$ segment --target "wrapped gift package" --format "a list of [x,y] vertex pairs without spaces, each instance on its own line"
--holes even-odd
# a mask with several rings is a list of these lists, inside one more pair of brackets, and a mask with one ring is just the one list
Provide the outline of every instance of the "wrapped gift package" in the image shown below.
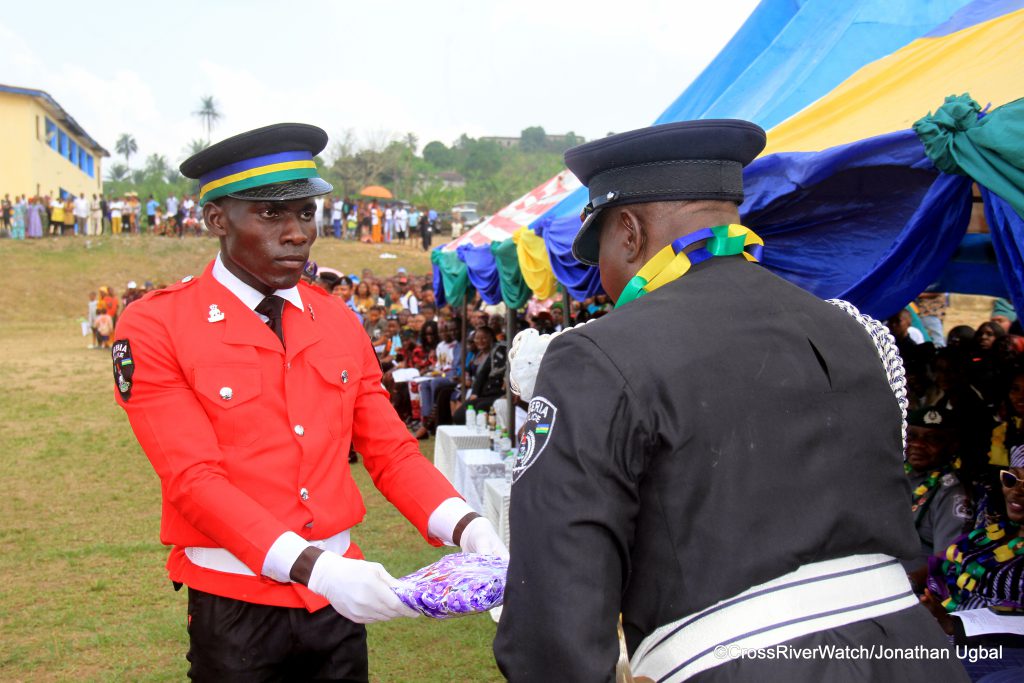
[[461,553],[454,553],[445,556],[432,564],[400,579],[401,585],[392,589],[406,605],[426,616],[440,619],[456,617],[487,611],[502,604],[508,560],[492,555]]

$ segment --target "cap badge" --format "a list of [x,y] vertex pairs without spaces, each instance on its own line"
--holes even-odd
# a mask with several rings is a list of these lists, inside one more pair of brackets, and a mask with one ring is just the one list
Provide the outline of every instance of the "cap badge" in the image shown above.
[[930,410],[924,415],[923,420],[924,423],[930,425],[942,425],[942,417],[940,413],[934,410]]
[[208,322],[213,323],[218,322],[224,320],[225,316],[223,312],[219,310],[218,305],[213,303],[209,308],[209,313]]

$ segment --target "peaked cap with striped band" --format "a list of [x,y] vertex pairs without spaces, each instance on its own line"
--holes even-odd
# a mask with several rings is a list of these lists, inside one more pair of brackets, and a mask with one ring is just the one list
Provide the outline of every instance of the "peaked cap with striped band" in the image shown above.
[[228,138],[197,153],[181,164],[180,170],[183,175],[200,181],[199,204],[227,196],[250,201],[267,200],[292,200],[327,194],[333,189],[331,185],[319,177],[313,157],[326,147],[328,136],[321,128],[307,124],[280,123],[253,130]]
[[573,243],[572,252],[576,259],[587,265],[598,265],[599,247],[599,223],[594,222],[601,210],[621,205],[649,202],[688,201],[705,199],[732,201],[740,204],[743,200],[742,170],[765,148],[766,133],[754,123],[732,119],[706,119],[663,124],[606,137],[567,150],[564,155],[566,165],[588,189],[590,199],[581,216],[583,223]]

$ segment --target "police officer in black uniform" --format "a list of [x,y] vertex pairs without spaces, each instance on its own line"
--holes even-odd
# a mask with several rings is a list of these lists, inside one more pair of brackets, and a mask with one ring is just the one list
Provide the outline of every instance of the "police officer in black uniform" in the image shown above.
[[[616,626],[620,614],[633,675],[661,681],[955,681],[968,679],[931,615],[916,601],[898,560],[914,556],[918,543],[906,503],[908,492],[902,469],[901,412],[871,338],[850,315],[758,266],[761,239],[739,224],[743,167],[762,151],[766,134],[753,123],[729,120],[679,122],[612,136],[567,151],[566,163],[589,189],[591,201],[573,248],[577,260],[600,266],[603,287],[618,303],[612,314],[554,338],[543,359],[514,471],[511,507],[512,552],[504,608],[494,648],[499,667],[510,681],[611,681],[620,652]],[[794,660],[794,647],[851,646],[855,650],[818,650]]]

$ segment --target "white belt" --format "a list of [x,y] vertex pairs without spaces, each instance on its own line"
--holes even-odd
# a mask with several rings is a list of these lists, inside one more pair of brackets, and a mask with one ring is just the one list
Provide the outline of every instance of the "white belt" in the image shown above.
[[[222,572],[252,576],[256,576],[244,563],[226,549],[218,548],[194,547],[185,547],[184,551],[188,559],[194,564],[201,567]],[[342,555],[346,552],[350,544],[350,530],[345,530],[326,539],[309,541],[310,545]]]
[[852,556],[805,565],[790,573],[749,589],[698,612],[658,628],[643,640],[631,659],[633,676],[646,676],[660,683],[677,683],[728,661],[743,649],[768,648],[798,637],[898,611],[918,604],[899,560],[882,554]]

